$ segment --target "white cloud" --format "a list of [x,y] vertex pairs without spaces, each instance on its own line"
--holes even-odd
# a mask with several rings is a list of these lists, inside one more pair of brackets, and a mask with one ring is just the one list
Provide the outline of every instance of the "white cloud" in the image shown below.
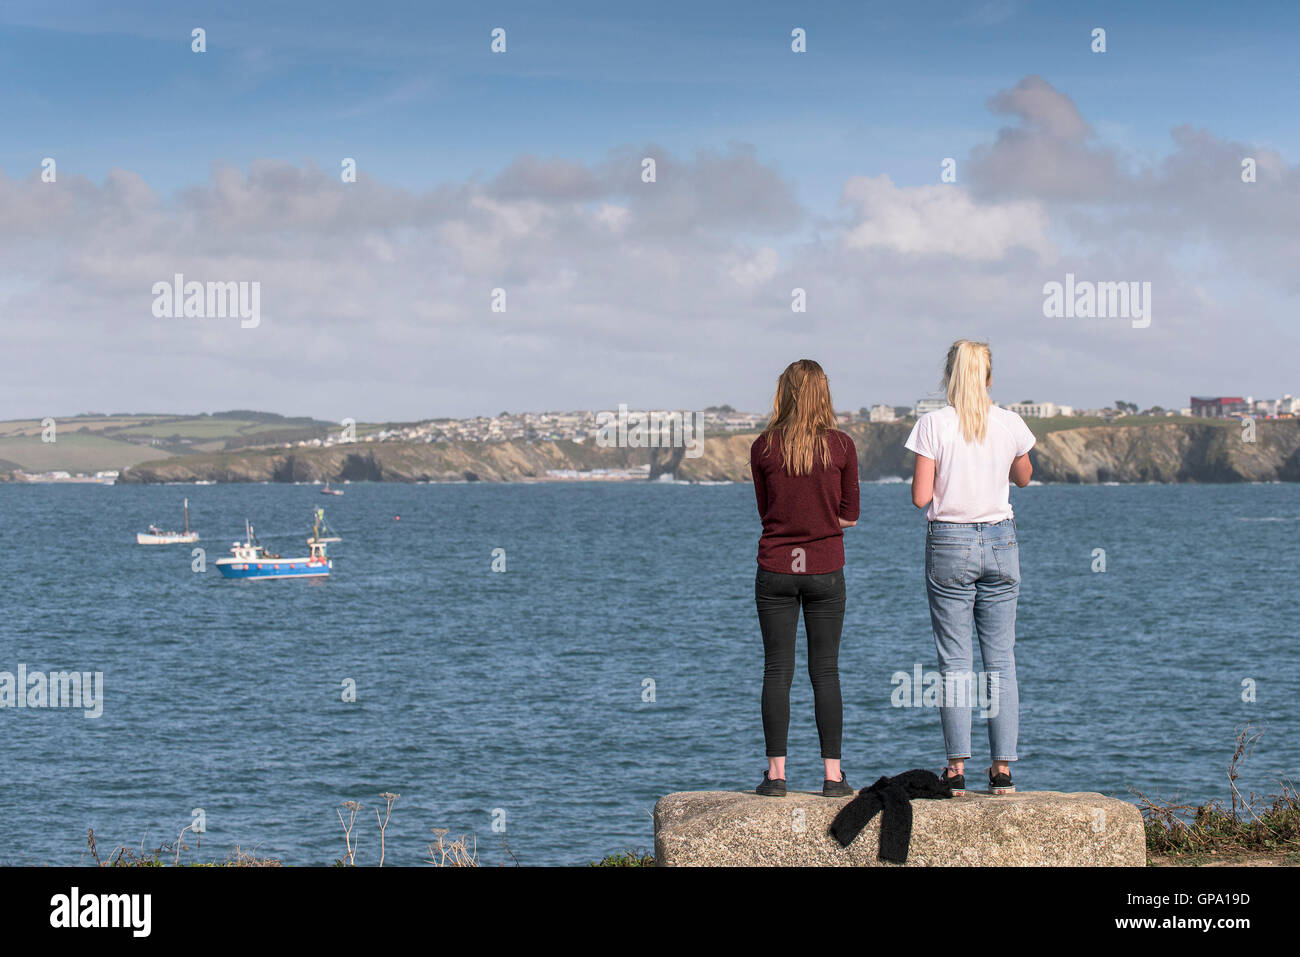
[[1030,201],[985,204],[975,202],[966,190],[953,184],[899,188],[886,176],[857,177],[847,181],[843,199],[856,205],[861,220],[844,234],[844,243],[850,248],[878,247],[919,256],[947,256],[986,262],[1002,259],[1018,246],[1046,258],[1055,254],[1046,234],[1048,219],[1040,204]]
[[[116,171],[96,184],[63,167],[55,184],[0,178],[0,416],[139,409],[209,410],[247,404],[293,414],[395,418],[532,408],[732,404],[764,407],[774,375],[799,354],[823,358],[843,402],[906,401],[932,390],[943,349],[957,335],[990,337],[998,351],[999,382],[1016,399],[1031,395],[1082,405],[1114,400],[1182,402],[1188,389],[1293,393],[1295,259],[1300,255],[1300,174],[1275,153],[1178,127],[1168,159],[1148,168],[1124,171],[1067,97],[1033,77],[991,101],[1018,123],[957,167],[968,177],[958,184],[902,186],[883,175],[854,177],[844,184],[845,215],[817,221],[799,204],[795,185],[747,145],[680,156],[652,143],[614,150],[601,162],[519,157],[496,175],[412,193],[362,175],[354,185],[315,167],[262,159],[243,171],[217,163],[206,180],[173,196],[160,196],[136,172]],[[1152,281],[1157,312],[1148,330],[1043,320],[1041,288],[1068,270],[1086,279]],[[151,317],[151,285],[178,272],[193,280],[260,280],[263,322],[255,331],[211,320],[159,320]],[[1240,156],[1247,150],[1259,160],[1259,182],[1240,183]],[[791,313],[790,289],[807,289],[809,312]],[[490,312],[490,293],[507,289],[508,313]],[[657,183],[640,181],[644,156],[656,157]]]
[[768,282],[776,275],[780,262],[779,254],[770,247],[765,246],[749,254],[743,254],[737,257],[735,262],[727,269],[727,273],[736,284],[743,287],[753,287]]

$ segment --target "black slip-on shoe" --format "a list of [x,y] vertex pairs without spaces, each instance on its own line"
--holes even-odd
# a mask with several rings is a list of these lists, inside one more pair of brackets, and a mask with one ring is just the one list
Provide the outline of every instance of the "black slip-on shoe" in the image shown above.
[[953,796],[962,796],[966,794],[964,774],[952,774],[950,768],[945,767],[940,779],[942,783],[949,785],[951,787]]
[[854,789],[850,786],[845,775],[841,771],[841,776],[839,781],[833,781],[829,779],[824,780],[822,793],[824,797],[832,798],[849,796],[855,793]]
[[773,797],[785,797],[787,794],[787,785],[785,779],[770,779],[767,771],[763,771],[763,781],[755,788],[755,792],[759,795]]
[[1006,773],[1000,773],[994,774],[991,766],[988,770],[990,792],[995,795],[1011,794],[1015,793],[1015,788],[1010,774]]

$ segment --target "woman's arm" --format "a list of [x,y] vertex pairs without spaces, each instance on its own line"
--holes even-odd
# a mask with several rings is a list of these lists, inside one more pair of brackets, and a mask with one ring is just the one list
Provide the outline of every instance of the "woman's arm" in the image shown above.
[[935,461],[918,453],[915,457],[914,470],[911,487],[913,504],[918,508],[926,508],[933,499],[933,494],[935,471]]
[[1025,487],[1030,481],[1032,474],[1032,465],[1027,452],[1014,459],[1009,472],[1009,480],[1019,487]]
[[764,475],[758,459],[758,442],[763,441],[761,436],[751,445],[751,473],[755,491],[757,508],[760,518],[765,515],[767,508],[767,490]]
[[843,437],[847,444],[845,465],[841,470],[841,497],[838,512],[839,526],[843,528],[856,526],[860,512],[859,472],[856,448],[851,438],[845,435]]

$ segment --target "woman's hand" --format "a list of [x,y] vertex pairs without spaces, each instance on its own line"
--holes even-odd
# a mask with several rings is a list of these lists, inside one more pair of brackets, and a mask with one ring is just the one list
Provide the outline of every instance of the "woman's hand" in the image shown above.
[[844,528],[856,526],[857,522],[856,520],[852,521],[847,521],[842,518],[837,519],[841,528]]

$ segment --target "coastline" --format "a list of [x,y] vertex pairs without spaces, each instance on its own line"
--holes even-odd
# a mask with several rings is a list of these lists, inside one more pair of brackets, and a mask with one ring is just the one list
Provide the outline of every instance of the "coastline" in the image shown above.
[[[683,448],[608,448],[568,440],[436,443],[354,443],[316,449],[264,448],[170,457],[125,468],[117,478],[120,484],[159,484],[171,482],[258,482],[295,483],[364,481],[403,482],[656,481],[662,478],[688,482],[749,482],[749,449],[757,431],[706,435],[698,456],[687,457]],[[1158,423],[1042,429],[1032,455],[1036,479],[1047,484],[1139,484],[1300,482],[1300,420],[1258,422],[1254,441],[1246,441],[1239,429],[1220,423]],[[863,482],[904,480],[910,477],[912,457],[903,447],[909,423],[863,423],[845,427],[857,445],[861,478]]]
[[[666,481],[705,484],[750,482],[749,448],[759,431],[707,433],[693,455],[681,447],[608,447],[569,439],[434,442],[366,439],[317,447],[251,446],[165,456],[113,470],[71,469],[37,472],[12,462],[0,463],[0,483],[63,484],[203,484],[259,483],[296,484],[364,482],[431,483],[489,482],[493,483]],[[1300,481],[1300,420],[1261,420],[1249,434],[1227,421],[1066,425],[1058,420],[1028,420],[1038,442],[1031,453],[1035,482],[1046,484],[1226,484]],[[861,482],[897,482],[910,480],[913,456],[902,447],[912,424],[901,422],[844,425],[857,447]]]

